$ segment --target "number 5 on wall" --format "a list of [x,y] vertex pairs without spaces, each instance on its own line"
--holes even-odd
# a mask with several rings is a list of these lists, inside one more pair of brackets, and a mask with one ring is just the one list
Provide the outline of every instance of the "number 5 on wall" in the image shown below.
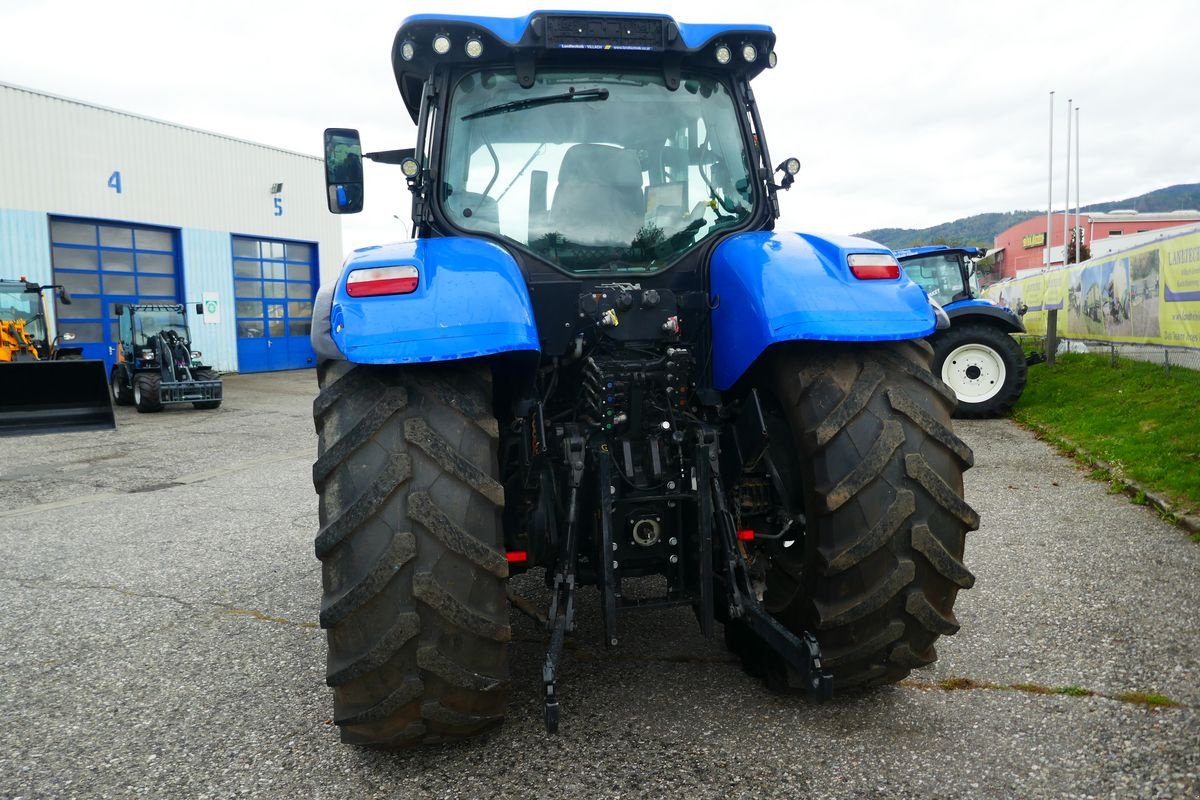
[[274,197],[273,199],[275,211],[274,216],[278,217],[283,215],[282,197]]

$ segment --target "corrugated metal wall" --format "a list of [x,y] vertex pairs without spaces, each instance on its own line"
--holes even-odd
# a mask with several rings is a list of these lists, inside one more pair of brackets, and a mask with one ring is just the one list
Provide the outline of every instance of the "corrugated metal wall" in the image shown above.
[[46,215],[41,213],[0,208],[0,278],[16,279],[23,276],[34,282],[47,283],[52,281],[48,221]]
[[[0,83],[0,207],[58,214],[214,230],[267,237],[316,241],[340,255],[340,222],[327,212],[321,161],[315,158],[50,96]],[[120,172],[120,192],[109,182],[115,172]],[[275,183],[283,184],[281,194],[270,193]]]
[[[328,271],[335,271],[342,258],[340,219],[327,212],[321,159],[86,104],[0,83],[0,276],[51,280],[48,215],[159,225],[180,229],[184,301],[199,301],[204,292],[218,291],[223,308],[219,325],[197,324],[198,345],[220,370],[235,370],[237,361],[230,235],[317,243],[318,261]],[[272,192],[274,184],[282,184],[282,191]]]
[[184,228],[180,234],[182,260],[186,265],[184,280],[184,301],[190,303],[202,302],[204,293],[217,292],[220,305],[219,323],[212,324],[204,317],[194,316],[194,308],[188,308],[194,349],[203,352],[205,363],[221,371],[234,371],[237,367],[237,345],[234,321],[235,313],[233,297],[232,255],[230,236],[226,233]]

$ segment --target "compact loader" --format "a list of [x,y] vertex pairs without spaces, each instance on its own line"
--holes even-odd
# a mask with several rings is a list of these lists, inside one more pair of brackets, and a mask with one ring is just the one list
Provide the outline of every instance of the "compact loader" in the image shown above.
[[[109,378],[113,400],[117,405],[133,405],[139,413],[160,412],[166,405],[191,403],[195,408],[209,410],[218,408],[222,402],[223,383],[214,369],[201,363],[202,352],[192,350],[185,305],[180,304],[117,304],[116,310],[119,322],[119,341],[117,359],[111,370]],[[197,303],[196,313],[202,313],[202,307]]]

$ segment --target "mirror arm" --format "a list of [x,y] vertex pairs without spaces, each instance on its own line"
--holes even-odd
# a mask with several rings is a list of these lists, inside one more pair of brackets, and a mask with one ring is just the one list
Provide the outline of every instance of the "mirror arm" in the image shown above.
[[370,152],[363,154],[363,158],[371,160],[379,163],[398,165],[408,158],[415,158],[415,148],[404,148],[404,149]]

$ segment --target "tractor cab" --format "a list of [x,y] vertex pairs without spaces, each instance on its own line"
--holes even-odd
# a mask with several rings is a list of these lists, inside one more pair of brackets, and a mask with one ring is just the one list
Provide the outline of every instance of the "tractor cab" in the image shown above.
[[[562,308],[573,305],[579,282],[599,276],[693,275],[704,270],[704,257],[718,239],[739,231],[769,229],[778,215],[776,189],[789,187],[800,162],[789,158],[778,170],[771,164],[749,80],[776,63],[773,32],[766,26],[687,25],[659,15],[619,16],[539,12],[516,20],[418,15],[405,20],[394,41],[392,64],[404,103],[417,126],[416,146],[410,149],[363,153],[356,130],[331,128],[326,137],[329,208],[335,213],[352,213],[362,208],[361,158],[398,164],[412,194],[415,235],[464,237],[497,243],[514,255],[529,283],[567,286],[551,303]],[[548,327],[542,342],[555,350],[573,346],[563,324]],[[658,290],[688,279],[654,282]],[[771,177],[779,170],[784,176],[778,186]]]
[[[64,287],[56,285],[40,285],[23,279],[17,280],[0,280],[0,336],[4,344],[0,346],[0,361],[77,358],[81,355],[81,348],[60,348],[58,337],[52,342],[49,335],[46,293],[54,290],[59,301],[65,305],[71,304],[71,299]],[[64,334],[61,339],[68,342],[74,338],[74,334]]]
[[981,298],[974,262],[986,255],[986,249],[971,247],[950,247],[941,245],[899,249],[894,251],[908,276],[923,287],[934,301],[946,308],[959,301]]
[[[35,285],[20,281],[7,281],[0,281],[0,326],[4,326],[2,336],[12,337],[14,342],[28,342],[34,347],[46,341],[46,328],[40,291]],[[4,360],[13,360],[5,357],[10,351],[6,347],[0,355]],[[32,357],[36,359],[36,350]]]
[[[189,367],[198,362],[199,353],[193,353],[190,348],[190,335],[182,304],[170,305],[125,305],[119,314],[120,348],[123,356],[141,367],[152,367],[165,357],[175,364]],[[160,342],[167,347],[160,347]]]

